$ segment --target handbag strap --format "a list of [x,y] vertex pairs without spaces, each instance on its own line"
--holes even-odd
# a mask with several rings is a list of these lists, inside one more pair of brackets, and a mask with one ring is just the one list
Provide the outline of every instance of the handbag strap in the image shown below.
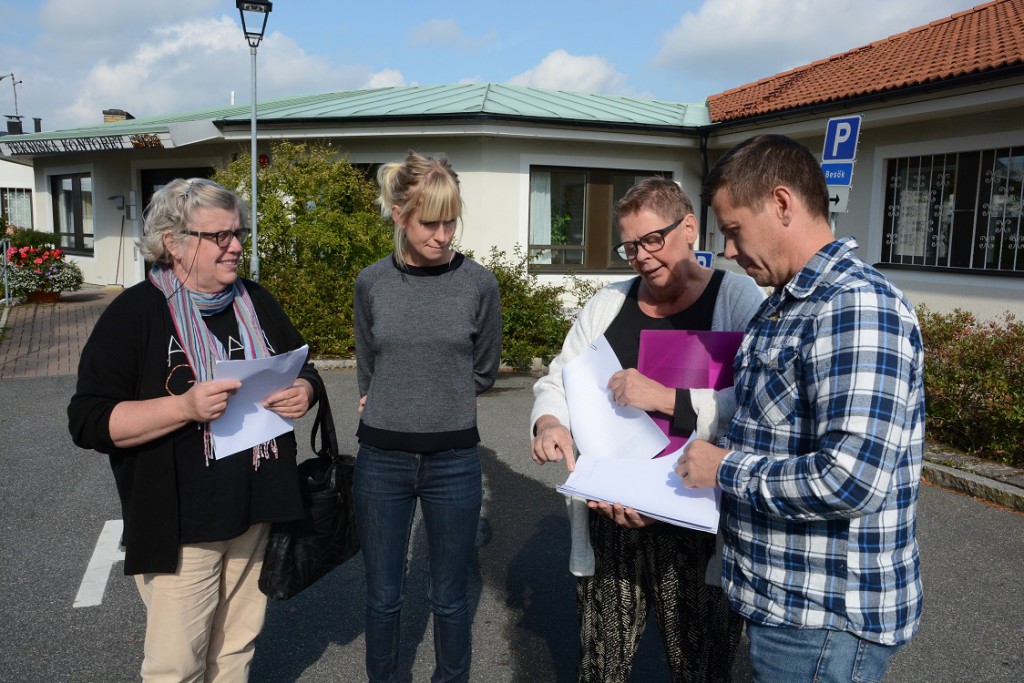
[[[319,396],[317,412],[311,432],[310,443],[313,452],[319,455],[324,453],[325,449],[332,460],[337,459],[339,452],[334,421],[326,389],[322,379],[317,377],[317,387]],[[321,439],[320,448],[316,446],[316,441],[319,432]]]

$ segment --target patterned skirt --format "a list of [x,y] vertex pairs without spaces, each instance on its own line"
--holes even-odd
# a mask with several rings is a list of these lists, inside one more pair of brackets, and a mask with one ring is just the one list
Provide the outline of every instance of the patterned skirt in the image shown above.
[[715,550],[715,535],[661,523],[640,529],[623,528],[597,512],[590,512],[590,530],[596,563],[595,576],[579,578],[577,586],[577,607],[581,624],[580,661],[577,676],[578,683],[627,683],[636,651],[646,626],[649,607],[653,607],[674,683],[728,683],[733,659],[741,636],[743,619],[729,608],[728,601],[721,589],[705,584],[706,567]]

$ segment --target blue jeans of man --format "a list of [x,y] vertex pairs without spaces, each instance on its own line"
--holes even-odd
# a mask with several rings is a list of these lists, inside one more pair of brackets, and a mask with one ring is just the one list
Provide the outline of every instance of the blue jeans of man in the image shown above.
[[354,495],[367,587],[366,627],[366,669],[370,683],[389,683],[396,680],[400,641],[400,615],[403,603],[407,553],[416,504],[420,504],[428,543],[429,599],[433,615],[435,667],[431,683],[468,682],[471,657],[471,611],[467,592],[482,499],[482,472],[476,447],[428,453],[386,451],[361,443],[355,467]]
[[755,683],[879,683],[884,679],[891,658],[902,646],[888,646],[868,641],[848,632],[822,629],[802,629],[765,626],[747,621],[747,633],[750,643],[749,656]]

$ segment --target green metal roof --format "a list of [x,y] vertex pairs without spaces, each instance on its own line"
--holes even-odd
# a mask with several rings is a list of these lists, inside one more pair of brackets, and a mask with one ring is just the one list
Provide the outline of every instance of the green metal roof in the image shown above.
[[[259,103],[258,120],[265,124],[295,122],[342,122],[347,119],[428,118],[464,117],[476,115],[583,124],[669,127],[698,127],[710,123],[706,104],[690,104],[496,84],[473,83],[456,85],[387,87],[287,98]],[[191,112],[113,122],[79,128],[0,137],[2,143],[135,135],[149,133],[169,133],[178,124],[241,124],[250,121],[251,106],[247,104]]]
[[[260,104],[259,120],[379,118],[396,117],[407,118],[483,114],[505,117],[562,121],[684,127],[705,126],[709,121],[706,107],[702,104],[690,104],[496,84],[473,83],[460,85],[408,86],[351,91],[279,100]],[[224,121],[248,122],[250,114],[248,110],[222,116]]]

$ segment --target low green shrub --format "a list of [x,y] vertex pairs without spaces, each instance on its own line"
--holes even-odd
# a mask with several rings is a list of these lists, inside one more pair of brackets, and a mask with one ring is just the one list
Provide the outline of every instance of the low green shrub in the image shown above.
[[42,232],[30,229],[15,229],[7,236],[11,241],[12,247],[24,247],[37,248],[54,247],[58,246],[58,236],[51,232]]
[[969,312],[959,309],[947,314],[933,312],[922,306],[918,311],[925,348],[925,386],[928,437],[972,454],[1018,466],[1024,466],[1024,324],[1007,313],[1002,319],[982,322]]
[[561,301],[566,289],[562,286],[540,283],[535,275],[529,272],[527,254],[517,245],[511,257],[505,252],[492,247],[488,257],[480,262],[496,276],[501,296],[503,327],[502,362],[513,369],[522,371],[530,369],[534,358],[539,358],[546,363],[558,353],[570,325],[569,318]]

